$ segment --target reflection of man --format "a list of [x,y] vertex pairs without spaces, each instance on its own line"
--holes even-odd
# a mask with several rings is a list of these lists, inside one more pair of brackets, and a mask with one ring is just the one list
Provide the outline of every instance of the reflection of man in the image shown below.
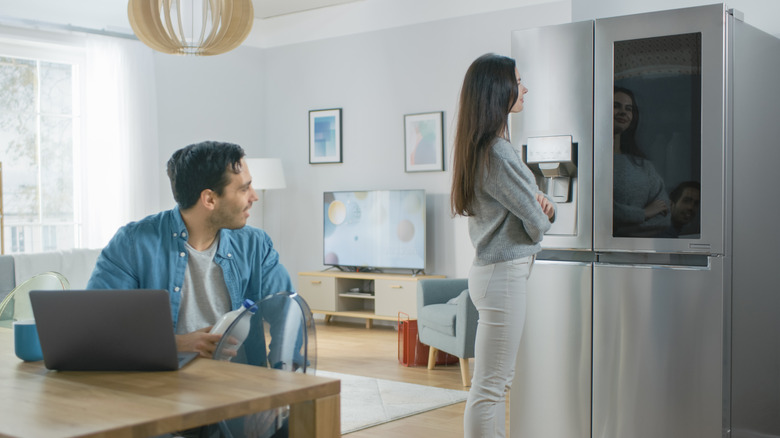
[[[684,234],[689,234],[697,231],[685,229],[687,225],[692,224],[693,219],[697,217],[700,206],[700,183],[696,181],[688,181],[680,184],[670,193],[671,207],[671,217],[672,227],[669,233],[675,237]],[[699,228],[697,227],[687,227],[690,228]]]

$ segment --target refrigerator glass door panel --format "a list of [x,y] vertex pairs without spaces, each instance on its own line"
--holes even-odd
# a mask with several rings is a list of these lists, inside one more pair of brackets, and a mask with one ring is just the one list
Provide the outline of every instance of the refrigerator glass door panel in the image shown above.
[[544,238],[543,244],[546,248],[567,249],[590,249],[592,245],[592,124],[593,104],[592,95],[593,73],[593,21],[588,21],[514,31],[512,35],[512,54],[524,85],[529,89],[522,112],[511,115],[512,143],[519,149],[526,149],[530,138],[535,138],[546,147],[559,149],[544,152],[564,152],[565,142],[544,140],[569,140],[571,151],[558,161],[542,163],[555,171],[543,176],[539,163],[530,163],[529,167],[536,175],[540,189],[551,195],[562,195],[566,200],[557,202],[556,220]]
[[595,26],[594,133],[595,154],[594,159],[594,245],[597,250],[723,254],[724,226],[724,5],[708,6],[597,20]]
[[517,361],[515,376],[509,403],[511,437],[549,437],[590,438],[591,360],[591,293],[592,263],[536,261],[529,278],[526,322]]
[[709,267],[671,267],[666,266],[594,264],[593,337],[593,437],[670,438],[721,437],[723,406],[723,258],[711,256]]

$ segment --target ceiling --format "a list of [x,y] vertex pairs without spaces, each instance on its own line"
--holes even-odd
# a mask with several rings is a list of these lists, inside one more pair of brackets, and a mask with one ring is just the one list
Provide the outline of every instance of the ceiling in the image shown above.
[[[258,47],[266,47],[348,34],[457,16],[489,12],[557,0],[252,0],[257,21],[255,28],[245,44]],[[0,0],[0,25],[42,29],[98,30],[116,34],[133,35],[127,16],[128,0]],[[780,0],[730,0],[730,5],[745,13],[746,22],[780,38]],[[647,8],[641,5],[649,1],[637,2],[637,6],[624,6],[633,3],[622,0],[568,0],[581,8],[599,4],[598,12],[605,16],[604,11],[631,9],[630,13],[637,13],[631,8]],[[671,8],[679,0],[654,0]],[[686,4],[708,3],[715,0],[684,0]],[[584,11],[578,20],[594,18]]]
[[341,4],[353,2],[362,0],[252,0],[255,12],[255,17],[260,19],[273,17],[298,12]]
[[[12,25],[22,23],[31,24],[30,22],[63,26],[68,26],[125,33],[132,33],[127,17],[127,0],[0,0],[0,24]],[[252,0],[254,6],[256,18],[261,19],[286,15],[309,10],[322,8],[363,0]]]

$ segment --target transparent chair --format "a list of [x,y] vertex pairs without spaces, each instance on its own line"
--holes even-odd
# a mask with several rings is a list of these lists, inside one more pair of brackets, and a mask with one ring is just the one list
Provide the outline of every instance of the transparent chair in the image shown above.
[[70,288],[69,282],[63,275],[56,272],[46,272],[35,276],[25,281],[13,289],[0,304],[0,327],[12,327],[13,321],[34,319],[31,305],[29,297],[29,292],[33,290],[66,290]]
[[[215,349],[214,359],[261,366],[293,372],[314,374],[316,370],[316,332],[312,314],[305,300],[296,293],[284,291],[265,298],[256,304],[257,311],[253,314],[250,308],[245,310],[228,328]],[[219,423],[220,434],[225,438],[252,437],[262,438],[271,437],[286,437],[289,406],[225,421]],[[237,351],[231,352],[229,347],[237,341],[234,335],[243,318],[248,318],[250,322],[249,334]]]

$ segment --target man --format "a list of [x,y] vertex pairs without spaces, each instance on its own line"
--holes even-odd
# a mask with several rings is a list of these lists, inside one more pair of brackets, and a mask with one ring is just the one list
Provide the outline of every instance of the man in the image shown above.
[[692,234],[697,233],[698,227],[689,227],[694,229],[689,230],[684,228],[692,223],[693,219],[697,217],[700,206],[700,183],[696,181],[688,181],[680,184],[671,192],[670,197],[671,202],[670,207],[672,228],[669,231],[670,237],[677,237],[684,234]]
[[[165,289],[169,294],[178,351],[199,352],[201,356],[211,357],[222,335],[207,333],[223,313],[240,308],[244,299],[259,300],[280,291],[292,291],[293,287],[288,273],[282,265],[269,237],[260,229],[245,226],[252,203],[258,200],[241,146],[227,143],[204,142],[188,146],[175,152],[167,163],[167,170],[177,207],[122,226],[99,256],[87,288],[94,289]],[[260,364],[266,359],[264,349],[256,362]]]

